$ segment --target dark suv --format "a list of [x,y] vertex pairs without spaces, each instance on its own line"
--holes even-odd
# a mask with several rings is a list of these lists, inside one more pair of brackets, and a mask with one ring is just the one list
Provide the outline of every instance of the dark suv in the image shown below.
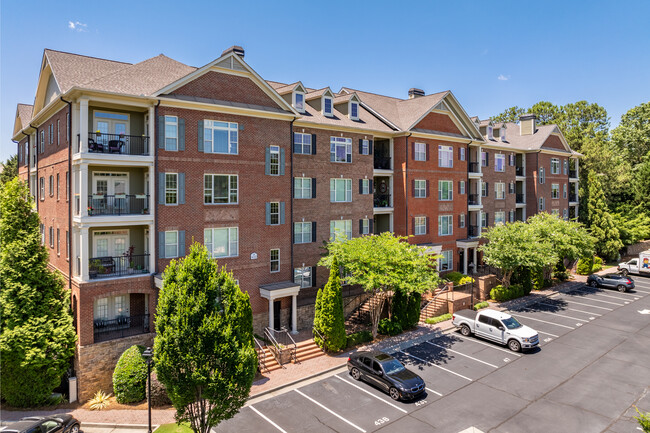
[[35,416],[23,418],[17,422],[7,425],[2,431],[2,433],[79,433],[80,425],[78,420],[68,414],[58,414],[50,416]]
[[595,288],[600,287],[611,288],[615,288],[621,292],[624,292],[631,289],[635,288],[634,282],[631,278],[617,274],[609,274],[601,275],[593,274],[588,276],[587,283],[588,285]]

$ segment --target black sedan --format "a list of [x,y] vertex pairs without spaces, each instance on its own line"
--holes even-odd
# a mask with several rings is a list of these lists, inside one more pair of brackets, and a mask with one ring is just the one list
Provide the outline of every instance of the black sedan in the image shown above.
[[347,366],[350,374],[355,380],[359,380],[363,379],[372,385],[388,393],[392,399],[396,400],[403,399],[414,399],[423,393],[425,389],[425,382],[421,377],[405,368],[401,362],[387,354],[377,351],[361,351],[353,354],[348,358]]
[[621,292],[625,292],[626,291],[634,288],[634,282],[631,278],[617,274],[609,274],[601,275],[593,274],[588,276],[587,283],[588,285],[595,288],[600,287],[610,288],[614,288]]
[[80,422],[69,414],[58,414],[49,416],[38,416],[26,417],[14,423],[9,425],[2,429],[2,433],[79,433],[80,427]]

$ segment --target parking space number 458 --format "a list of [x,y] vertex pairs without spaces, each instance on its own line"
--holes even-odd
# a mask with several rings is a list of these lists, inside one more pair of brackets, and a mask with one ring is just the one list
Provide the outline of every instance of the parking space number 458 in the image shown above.
[[385,423],[389,421],[389,418],[385,417],[384,417],[375,421],[375,425],[377,425],[377,426]]

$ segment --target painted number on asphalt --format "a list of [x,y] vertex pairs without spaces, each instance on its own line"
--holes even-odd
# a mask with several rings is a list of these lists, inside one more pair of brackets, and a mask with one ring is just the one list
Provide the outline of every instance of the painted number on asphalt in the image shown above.
[[576,326],[582,326],[582,323],[576,323]]
[[549,337],[547,338],[546,338],[542,341],[547,342],[548,342],[552,340],[553,339]]
[[389,418],[385,417],[384,417],[375,421],[375,425],[381,425],[389,421]]
[[425,400],[420,400],[422,401],[417,401],[415,402],[415,406],[421,406],[427,404],[427,401]]
[[505,359],[504,357],[504,362],[506,362],[506,363],[511,361],[511,359],[506,357]]

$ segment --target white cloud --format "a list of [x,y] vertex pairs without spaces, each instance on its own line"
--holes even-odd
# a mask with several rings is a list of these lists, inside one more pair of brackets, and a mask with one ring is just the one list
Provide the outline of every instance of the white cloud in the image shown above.
[[500,74],[497,78],[498,80],[503,81],[508,81],[510,79],[510,75],[506,76],[502,74]]
[[82,23],[78,21],[72,22],[74,21],[69,21],[68,24],[68,28],[79,32],[86,32],[87,30],[87,24]]

